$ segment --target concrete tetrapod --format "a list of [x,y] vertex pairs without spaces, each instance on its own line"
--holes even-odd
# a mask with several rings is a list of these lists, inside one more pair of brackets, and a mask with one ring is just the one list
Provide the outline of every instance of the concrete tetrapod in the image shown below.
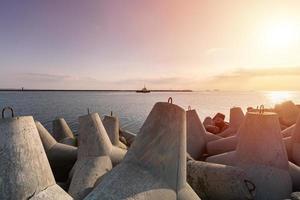
[[291,200],[300,200],[300,192],[295,192],[291,194]]
[[127,130],[120,129],[119,132],[119,134],[120,136],[125,138],[128,146],[132,146],[131,145],[135,139],[136,138],[136,134],[133,133]]
[[243,112],[241,108],[239,107],[234,107],[230,109],[230,117],[229,126],[226,130],[219,134],[217,135],[223,137],[227,137],[231,136],[236,135],[237,132],[245,117]]
[[104,117],[103,121],[102,121],[107,133],[112,144],[113,145],[119,147],[123,149],[127,149],[127,146],[120,141],[119,130],[119,121],[118,117],[112,116],[104,116]]
[[184,110],[176,105],[160,102],[155,104],[153,108],[142,127],[134,142],[125,157],[124,161],[107,174],[99,184],[84,200],[108,199],[112,200],[123,199],[139,200],[144,199],[152,200],[161,199],[167,200],[172,199],[185,200],[200,199],[186,182],[186,114]]
[[248,179],[245,172],[241,169],[236,167],[229,166],[192,160],[188,160],[187,165],[187,181],[198,195],[204,200],[217,200],[224,199],[228,200],[249,199],[253,199],[255,194],[255,185],[250,181]]
[[[232,151],[235,151],[238,141],[239,130],[237,134],[237,135],[225,138],[210,142],[208,142],[206,147],[207,149],[207,154],[210,156],[216,155]],[[284,142],[286,146],[286,148],[290,159],[291,155],[290,151],[291,147],[290,145],[291,137],[286,137],[284,138]],[[283,137],[287,134],[292,135],[292,131],[294,130],[295,126],[296,125],[292,125],[292,126],[280,132],[282,133]]]
[[240,131],[239,139],[236,151],[222,154],[210,157],[206,161],[222,164],[236,166],[244,169],[249,178],[253,181],[256,186],[257,191],[256,194],[255,199],[283,199],[288,197],[292,190],[292,181],[289,172],[289,165],[286,151],[280,131],[280,126],[277,114],[268,112],[261,113],[255,112],[248,112],[245,119],[240,128],[239,133]]
[[99,116],[96,112],[91,114],[79,117],[79,132],[78,141],[79,145],[78,150],[78,159],[74,167],[73,177],[70,185],[69,192],[74,199],[83,199],[93,188],[97,180],[103,176],[106,172],[112,169],[112,165],[116,165],[121,162],[121,161],[125,155],[126,150],[113,146],[110,140]]
[[220,139],[222,138],[218,136],[210,133],[207,133],[202,123],[199,118],[197,113],[196,110],[189,110],[186,112],[187,134],[187,151],[190,155],[192,157],[197,160],[198,160],[202,157],[206,150],[206,144],[207,140],[215,140]]
[[300,109],[291,101],[287,101],[280,104],[276,105],[275,106],[275,112],[277,112],[279,116],[280,123],[289,127],[290,126],[294,124],[295,124],[300,112]]
[[36,121],[35,123],[45,151],[51,167],[53,173],[56,180],[57,181],[62,182],[66,182],[68,178],[68,175],[70,171],[74,165],[77,159],[77,148],[75,147],[59,143],[55,140],[52,136],[44,127],[40,122]]
[[206,147],[207,149],[207,154],[210,156],[216,155],[228,152],[233,151],[235,150],[238,142],[238,135],[233,135],[235,136],[230,136],[226,138],[224,138],[217,140],[209,142],[208,142]]
[[288,137],[292,136],[292,134],[294,130],[296,125],[294,124],[285,129],[281,131],[283,137],[286,138],[284,137]]
[[76,141],[72,132],[65,120],[62,118],[56,118],[52,123],[53,127],[53,137],[60,143],[61,143],[73,146],[77,146],[76,143]]
[[289,172],[292,179],[293,185],[293,191],[300,191],[300,167],[291,162],[289,162]]
[[50,200],[59,199],[63,200],[72,199],[66,192],[57,185],[53,175],[39,136],[36,126],[32,117],[30,116],[21,116],[23,117],[18,117],[0,120],[0,136],[1,140],[0,145],[0,200],[25,200],[29,199],[42,200]]
[[292,162],[299,166],[300,164],[300,116],[299,116],[295,125],[295,127],[292,133],[291,139],[291,143],[292,147],[291,151],[292,155],[291,153]]

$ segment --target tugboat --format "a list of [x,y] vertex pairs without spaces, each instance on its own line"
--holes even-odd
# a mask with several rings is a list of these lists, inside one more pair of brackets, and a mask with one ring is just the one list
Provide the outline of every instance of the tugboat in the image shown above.
[[145,87],[140,90],[137,90],[136,93],[150,93],[150,90],[149,90],[144,86]]

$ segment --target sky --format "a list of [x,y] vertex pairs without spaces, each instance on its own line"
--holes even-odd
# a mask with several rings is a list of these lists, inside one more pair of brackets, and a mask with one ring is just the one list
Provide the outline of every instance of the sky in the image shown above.
[[145,85],[150,89],[181,89],[204,90],[210,89],[233,90],[300,90],[300,8],[300,1],[284,0],[280,1],[248,0],[243,1],[237,0],[142,0],[28,0],[24,1],[8,0],[0,0],[0,88],[61,89],[139,89]]

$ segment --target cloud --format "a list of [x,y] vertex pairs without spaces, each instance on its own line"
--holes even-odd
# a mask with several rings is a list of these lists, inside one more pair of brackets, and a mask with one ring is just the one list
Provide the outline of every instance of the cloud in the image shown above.
[[47,74],[41,73],[20,73],[22,74],[18,74],[18,77],[25,80],[36,81],[40,81],[53,82],[62,81],[70,78],[70,76],[62,75]]
[[274,76],[279,76],[277,75],[284,76],[300,76],[300,67],[281,67],[279,68],[272,68],[252,69],[247,69],[249,70],[242,69],[235,71],[231,73],[218,75],[219,76],[215,76],[215,79],[237,78],[251,78],[255,77]]
[[195,90],[210,89],[233,90],[300,90],[300,84],[298,84],[300,76],[300,67],[281,67],[279,68],[244,69],[240,69],[232,72],[223,73],[211,77],[201,78],[197,78],[189,76],[163,76],[159,77],[137,78],[113,80],[103,80],[93,77],[64,75],[37,73],[24,73],[17,76],[14,87],[19,88],[21,87],[37,89],[139,89],[145,84],[148,89],[191,89]]
[[105,80],[103,81],[93,77],[74,76],[68,75],[62,75],[43,73],[20,73],[17,77],[18,80],[16,88],[22,87],[36,89],[137,89],[142,88],[144,84],[150,89],[189,89],[193,87],[195,80],[190,78],[182,77],[169,77],[147,78],[138,78],[115,80]]
[[211,87],[222,89],[237,90],[299,90],[300,86],[298,83],[300,76],[300,67],[282,67],[278,68],[273,68],[251,69],[241,69],[230,73],[226,73],[215,76],[205,83]]

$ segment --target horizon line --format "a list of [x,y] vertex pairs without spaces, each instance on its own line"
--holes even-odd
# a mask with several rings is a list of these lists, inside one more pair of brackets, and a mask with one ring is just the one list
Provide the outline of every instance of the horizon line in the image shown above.
[[[119,89],[18,89],[4,88],[0,88],[0,91],[6,91],[25,92],[53,92],[75,92],[135,92],[138,90],[129,89],[125,90]],[[185,89],[179,90],[181,89],[165,89],[167,90],[161,89],[163,90],[149,90],[152,92],[193,92],[193,90]]]

